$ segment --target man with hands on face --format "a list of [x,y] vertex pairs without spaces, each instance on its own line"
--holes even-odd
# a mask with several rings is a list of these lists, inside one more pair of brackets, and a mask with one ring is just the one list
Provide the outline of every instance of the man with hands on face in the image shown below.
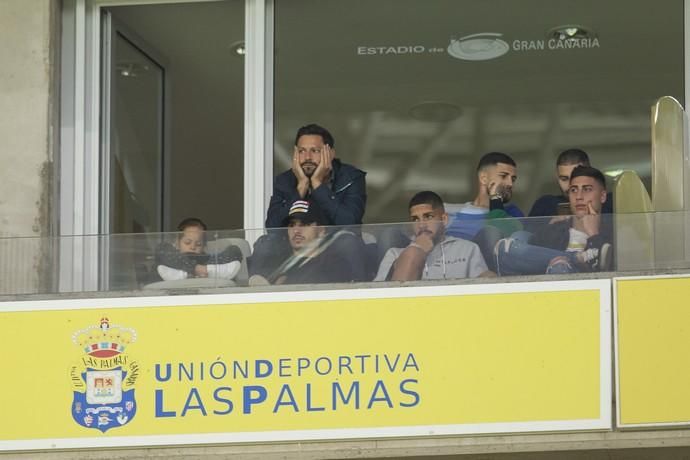
[[445,229],[448,222],[448,215],[445,211],[442,199],[435,192],[425,191],[416,194],[409,203],[409,211],[413,234],[410,244],[404,248],[392,248],[387,251],[381,263],[375,281],[389,280],[404,281],[427,279],[448,279],[469,278],[491,274],[488,270],[478,246],[474,243],[446,235]]
[[366,190],[365,177],[366,173],[335,158],[334,138],[327,129],[315,124],[309,124],[299,129],[296,136],[291,169],[282,173],[275,178],[272,198],[271,196],[266,222],[266,228],[281,227],[290,210],[291,205],[297,200],[309,200],[315,203],[322,211],[326,219],[325,225],[357,225],[362,223],[366,202]]
[[565,273],[597,271],[609,271],[612,267],[612,228],[609,214],[602,214],[603,206],[607,199],[605,179],[600,170],[587,166],[577,166],[571,173],[568,194],[571,216],[553,220],[550,224],[542,226],[541,230],[532,236],[518,235],[499,241],[495,249],[497,271],[499,275]]
[[[296,135],[291,168],[275,177],[273,189],[265,224],[266,228],[277,228],[284,227],[292,205],[299,200],[311,202],[320,210],[323,217],[322,226],[339,226],[360,225],[365,211],[366,195],[365,172],[346,164],[335,158],[334,138],[329,131],[315,123],[300,127]],[[287,234],[279,230],[272,230],[257,240],[254,246],[252,255],[248,261],[249,275],[270,276],[278,261],[286,260],[290,253]],[[350,250],[358,254],[361,249],[360,244],[353,244],[350,248],[340,248],[346,252]],[[354,241],[344,239],[337,242],[340,247]]]

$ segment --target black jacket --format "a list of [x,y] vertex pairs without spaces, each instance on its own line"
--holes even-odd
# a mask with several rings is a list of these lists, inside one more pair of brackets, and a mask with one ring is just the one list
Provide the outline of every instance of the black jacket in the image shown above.
[[293,202],[302,199],[307,199],[316,202],[328,221],[326,225],[357,225],[362,223],[366,202],[366,195],[365,172],[347,164],[341,163],[337,158],[332,161],[332,181],[328,184],[324,183],[304,198],[300,198],[297,189],[297,180],[291,169],[276,176],[271,197],[265,225],[269,228],[282,227],[285,219]]
[[340,231],[325,237],[320,244],[323,252],[309,259],[302,259],[291,255],[270,275],[269,279],[272,283],[280,280],[280,284],[302,284],[325,283],[359,282],[368,280],[364,254],[365,248],[360,236],[347,231]]

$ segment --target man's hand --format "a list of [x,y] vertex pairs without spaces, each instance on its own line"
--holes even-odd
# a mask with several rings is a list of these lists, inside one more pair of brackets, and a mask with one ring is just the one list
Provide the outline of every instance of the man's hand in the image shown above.
[[433,242],[431,234],[426,232],[422,232],[417,235],[414,241],[414,245],[423,251],[427,254],[431,252],[434,246],[434,242]]
[[299,162],[299,159],[297,147],[295,147],[293,153],[292,167],[291,169],[297,180],[297,191],[301,198],[305,197],[308,191],[310,182]]
[[506,190],[506,186],[503,184],[495,182],[490,182],[486,189],[491,200],[496,196],[500,197],[501,201],[505,201]]
[[206,278],[208,277],[208,273],[207,268],[205,265],[196,265],[194,269],[194,273],[196,277],[201,278]]
[[391,280],[396,281],[403,281],[418,280],[422,277],[427,256],[433,248],[434,244],[430,233],[423,231],[416,235],[415,240],[404,250],[393,264],[392,270]]
[[331,148],[328,144],[324,144],[321,160],[316,169],[312,175],[311,180],[312,189],[316,189],[323,183],[327,181],[330,176],[332,169],[332,161],[335,155],[335,150]]
[[587,205],[588,210],[588,214],[581,217],[582,227],[586,234],[590,237],[599,234],[600,222],[600,216],[593,208],[590,201]]

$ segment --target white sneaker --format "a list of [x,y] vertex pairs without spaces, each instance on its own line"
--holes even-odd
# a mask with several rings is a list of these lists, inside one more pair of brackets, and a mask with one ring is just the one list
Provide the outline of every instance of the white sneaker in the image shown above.
[[576,256],[579,262],[588,264],[592,266],[596,265],[599,254],[599,250],[596,248],[592,248],[579,252]]

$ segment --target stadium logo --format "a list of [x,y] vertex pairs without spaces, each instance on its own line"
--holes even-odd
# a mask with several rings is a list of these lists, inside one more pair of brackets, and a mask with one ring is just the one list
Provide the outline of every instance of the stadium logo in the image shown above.
[[72,416],[77,423],[86,428],[94,428],[103,432],[127,424],[134,418],[137,408],[134,392],[134,387],[139,371],[138,364],[125,353],[127,347],[136,341],[136,333],[133,329],[110,324],[108,318],[103,317],[98,325],[90,326],[73,334],[72,340],[83,352],[79,362],[71,367],[70,374],[73,389]]
[[510,50],[510,45],[499,37],[503,35],[499,33],[480,33],[457,38],[452,38],[447,49],[448,54],[457,59],[473,61],[481,61],[494,59],[502,56]]

